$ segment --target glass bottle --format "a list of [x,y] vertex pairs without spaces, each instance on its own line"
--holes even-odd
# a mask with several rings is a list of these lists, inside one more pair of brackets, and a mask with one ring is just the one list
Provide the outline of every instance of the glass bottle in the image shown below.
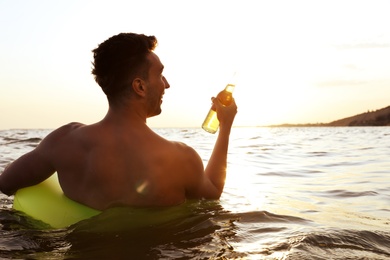
[[[206,131],[213,134],[218,130],[219,126],[219,120],[218,120],[216,111],[211,107],[202,125],[202,128]],[[217,96],[218,100],[225,106],[229,106],[231,103],[233,98],[232,93],[235,87],[235,83],[229,83],[225,88],[225,89],[220,92]]]

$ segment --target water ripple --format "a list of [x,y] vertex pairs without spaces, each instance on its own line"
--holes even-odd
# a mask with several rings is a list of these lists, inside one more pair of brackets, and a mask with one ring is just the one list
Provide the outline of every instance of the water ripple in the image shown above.
[[366,191],[356,192],[344,190],[331,190],[322,194],[323,196],[327,196],[339,198],[346,198],[355,197],[370,196],[374,196],[378,195],[378,193],[374,191]]

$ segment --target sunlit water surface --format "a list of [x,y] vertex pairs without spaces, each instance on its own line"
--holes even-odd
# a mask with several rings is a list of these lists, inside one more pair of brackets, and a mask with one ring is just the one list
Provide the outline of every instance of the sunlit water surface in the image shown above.
[[[228,174],[225,189],[220,201],[197,201],[181,207],[178,211],[185,211],[174,219],[141,225],[133,214],[126,211],[109,211],[94,219],[84,221],[68,228],[59,230],[49,229],[43,224],[12,210],[13,198],[0,194],[0,258],[5,259],[227,259],[390,259],[390,127],[332,128],[233,128],[231,137],[228,161]],[[0,132],[0,171],[12,161],[36,146],[49,130],[9,130]],[[169,140],[182,141],[195,148],[206,164],[216,137],[199,129],[154,129]],[[153,213],[154,218],[159,219],[159,213]]]

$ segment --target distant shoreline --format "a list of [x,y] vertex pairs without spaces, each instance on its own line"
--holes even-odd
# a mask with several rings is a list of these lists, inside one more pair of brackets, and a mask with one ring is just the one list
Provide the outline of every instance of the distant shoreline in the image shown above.
[[267,127],[340,127],[357,126],[361,127],[368,126],[390,126],[390,106],[374,111],[368,111],[368,112],[349,117],[338,120],[328,123],[318,123],[296,124],[291,124],[287,123],[278,125],[270,125]]
[[279,124],[281,125],[276,125],[258,126],[259,127],[268,127],[272,128],[283,127],[320,127],[389,127],[390,125],[379,125],[381,126],[375,125],[371,125],[353,126],[337,126],[326,124]]

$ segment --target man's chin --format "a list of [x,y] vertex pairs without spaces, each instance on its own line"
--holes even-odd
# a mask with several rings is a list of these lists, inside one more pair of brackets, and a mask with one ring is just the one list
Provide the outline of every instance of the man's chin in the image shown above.
[[155,111],[154,113],[149,115],[148,118],[154,117],[160,115],[162,111],[161,108],[159,111]]

